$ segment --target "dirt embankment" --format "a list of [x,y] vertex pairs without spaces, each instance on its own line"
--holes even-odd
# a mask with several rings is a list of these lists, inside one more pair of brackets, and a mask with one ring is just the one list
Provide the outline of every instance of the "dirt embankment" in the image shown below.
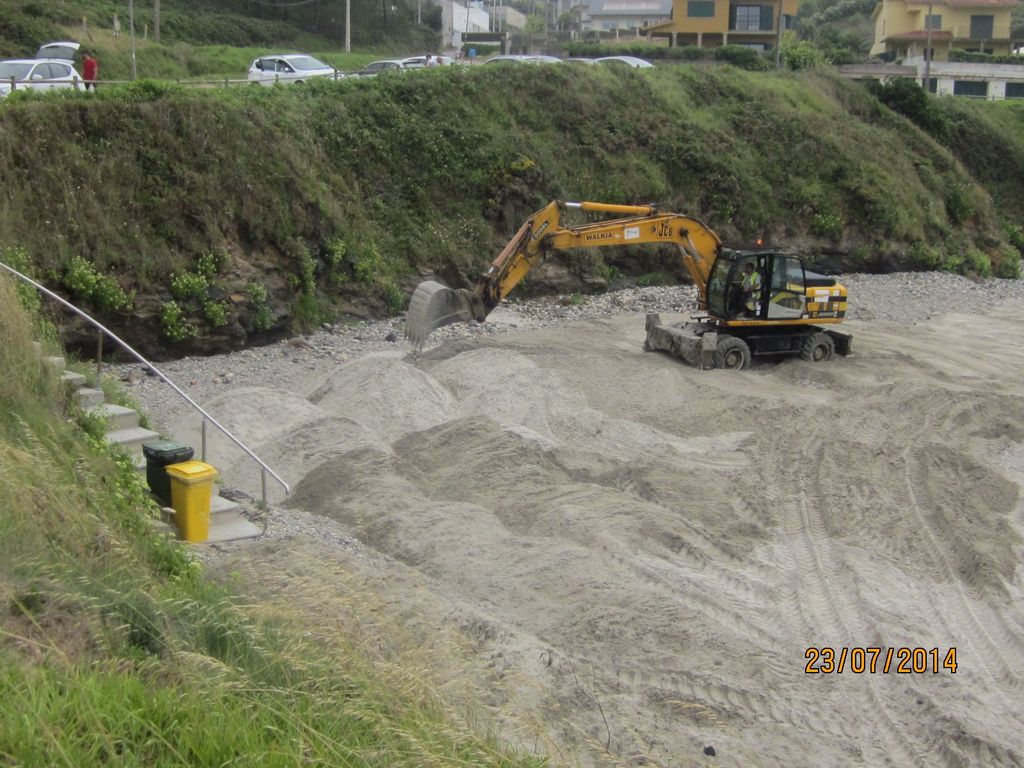
[[[1024,764],[1024,598],[1021,563],[1024,516],[1019,485],[1024,479],[1024,350],[1014,343],[1024,300],[913,324],[879,320],[847,323],[856,338],[856,356],[818,365],[792,360],[740,372],[696,371],[664,356],[642,353],[642,316],[624,315],[446,343],[420,357],[396,351],[347,362],[328,375],[276,391],[254,388],[232,391],[213,405],[296,483],[293,496],[275,515],[270,538],[215,554],[216,567],[243,574],[255,591],[308,606],[315,623],[338,621],[328,586],[359,582],[429,646],[436,632],[453,630],[468,643],[478,686],[512,740],[582,764],[729,765],[999,766]],[[939,648],[938,673],[877,673],[806,674],[806,650],[824,647]],[[956,674],[940,664],[956,648]],[[303,584],[318,584],[317,601],[304,596]],[[224,461],[228,477],[246,473]]]

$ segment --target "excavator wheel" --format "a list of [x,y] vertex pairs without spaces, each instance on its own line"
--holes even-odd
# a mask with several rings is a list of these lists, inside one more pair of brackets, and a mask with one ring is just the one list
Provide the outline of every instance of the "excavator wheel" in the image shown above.
[[724,335],[719,337],[714,353],[714,362],[716,368],[735,370],[741,370],[749,366],[751,358],[750,349],[746,342],[735,336]]
[[816,332],[804,340],[801,350],[800,355],[802,359],[814,362],[822,362],[830,360],[835,356],[835,346],[831,337],[826,332]]

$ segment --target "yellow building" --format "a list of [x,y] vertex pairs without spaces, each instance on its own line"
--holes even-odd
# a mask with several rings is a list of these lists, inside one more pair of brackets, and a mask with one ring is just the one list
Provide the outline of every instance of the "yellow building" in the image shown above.
[[874,9],[875,35],[871,55],[890,57],[903,60],[924,57],[930,28],[933,61],[947,61],[951,49],[1000,54],[1012,53],[1011,26],[1011,14],[1018,0],[950,0],[929,3],[910,0],[881,0]]
[[642,33],[652,38],[667,38],[671,46],[693,45],[701,47],[715,47],[726,44],[741,44],[763,50],[773,49],[776,42],[781,11],[783,29],[790,28],[797,12],[798,0],[707,0],[673,0],[672,17],[670,21],[644,27]]

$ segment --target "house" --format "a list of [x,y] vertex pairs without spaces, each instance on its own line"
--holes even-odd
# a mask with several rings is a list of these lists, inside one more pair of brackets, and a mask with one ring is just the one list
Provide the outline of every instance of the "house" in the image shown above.
[[1010,18],[1018,0],[937,0],[933,2],[914,2],[910,0],[882,0],[870,15],[874,20],[874,43],[871,47],[871,56],[885,55],[891,58],[924,56],[931,31],[932,61],[947,61],[952,48],[986,53],[1009,54],[1013,52],[1013,41],[1010,34]]
[[783,30],[791,27],[798,8],[798,0],[763,0],[759,2],[752,0],[673,0],[671,20],[647,26],[642,33],[652,38],[667,38],[671,46],[694,45],[701,47],[714,47],[727,44],[739,44],[761,50],[774,49],[781,22]]
[[494,20],[493,26],[496,31],[515,30],[523,30],[526,25],[526,15],[511,7],[504,5],[491,7],[491,15]]
[[670,19],[672,12],[672,0],[591,0],[587,3],[573,9],[579,11],[581,32],[598,31],[638,30],[647,25],[659,23]]
[[462,44],[462,36],[466,33],[473,33],[490,32],[491,18],[482,2],[471,2],[467,5],[451,2],[452,24],[450,43],[453,48],[460,48]]
[[[875,40],[870,54],[915,70],[917,80],[923,84],[927,69],[930,91],[939,95],[952,95],[991,99],[1024,98],[1024,59],[1018,64],[1013,62],[1013,48],[1021,42],[1011,37],[1011,17],[1018,0],[936,0],[932,2],[911,0],[881,0],[874,8]],[[1000,57],[990,61],[953,61],[950,54],[953,49],[974,53],[985,53]],[[866,75],[849,73],[853,77]]]
[[950,49],[1008,55],[1012,53],[1011,16],[1018,0],[950,0],[931,2],[911,0],[880,0],[871,15],[875,23],[874,44],[870,52],[872,56],[883,56],[891,60],[924,57],[930,34],[933,61],[948,61]]

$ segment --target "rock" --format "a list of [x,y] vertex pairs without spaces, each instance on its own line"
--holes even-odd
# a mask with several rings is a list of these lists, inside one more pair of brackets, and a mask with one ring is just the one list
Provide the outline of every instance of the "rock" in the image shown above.
[[387,342],[395,342],[399,339],[393,330],[384,337]]
[[717,752],[713,746],[707,745],[703,751],[705,755],[713,757],[716,756]]

